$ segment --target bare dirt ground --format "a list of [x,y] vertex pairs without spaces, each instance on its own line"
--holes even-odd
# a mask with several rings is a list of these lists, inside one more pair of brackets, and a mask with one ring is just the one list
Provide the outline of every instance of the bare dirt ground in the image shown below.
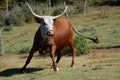
[[110,48],[108,49],[95,49],[91,50],[91,51],[88,55],[89,57],[94,58],[107,57],[111,57],[117,55],[115,56],[120,55],[120,48]]

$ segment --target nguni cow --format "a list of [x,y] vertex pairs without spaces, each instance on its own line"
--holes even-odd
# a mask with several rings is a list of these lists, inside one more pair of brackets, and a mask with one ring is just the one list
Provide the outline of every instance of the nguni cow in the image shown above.
[[[59,70],[58,67],[58,63],[61,58],[62,53],[60,52],[67,46],[69,46],[71,48],[72,52],[72,58],[71,67],[74,67],[75,63],[75,55],[76,49],[74,45],[74,36],[73,32],[75,31],[78,34],[83,37],[91,40],[96,43],[98,43],[98,39],[96,39],[98,38],[94,39],[87,37],[85,37],[81,35],[80,34],[71,24],[69,20],[65,18],[60,18],[66,11],[68,7],[65,8],[64,12],[59,15],[55,16],[40,16],[33,12],[33,11],[28,3],[27,4],[27,5],[35,19],[37,23],[41,24],[34,37],[34,42],[28,57],[25,64],[21,70],[20,71],[22,74],[24,71],[24,70],[26,67],[30,62],[32,58],[34,53],[37,51],[39,51],[40,54],[46,54],[48,51],[50,54],[50,56],[52,60],[52,69],[53,67],[54,71],[58,71]],[[54,60],[55,54],[57,55],[57,59],[56,61]]]

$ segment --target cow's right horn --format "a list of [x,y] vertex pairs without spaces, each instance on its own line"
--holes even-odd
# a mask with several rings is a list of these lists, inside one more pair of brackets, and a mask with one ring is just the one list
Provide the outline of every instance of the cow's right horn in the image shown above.
[[31,12],[33,16],[37,18],[41,18],[43,16],[40,16],[35,13],[34,13],[32,9],[28,3],[26,3]]

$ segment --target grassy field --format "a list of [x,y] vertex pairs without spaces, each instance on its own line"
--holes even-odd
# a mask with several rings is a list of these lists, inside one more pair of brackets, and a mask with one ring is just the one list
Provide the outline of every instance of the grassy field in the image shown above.
[[[120,48],[112,49],[104,49],[96,50],[98,49],[92,50],[92,48],[89,54],[76,57],[76,67],[71,69],[70,65],[71,61],[71,57],[65,56],[62,58],[59,64],[60,70],[59,72],[54,72],[51,68],[50,70],[51,64],[51,59],[48,57],[39,57],[37,52],[26,70],[26,74],[19,74],[19,70],[24,64],[26,60],[26,58],[28,54],[19,54],[21,50],[26,49],[30,49],[32,45],[33,39],[35,33],[38,28],[39,24],[35,23],[31,23],[29,24],[24,24],[23,26],[15,27],[10,31],[8,32],[2,32],[5,46],[5,52],[7,53],[2,56],[0,56],[0,80],[119,80],[120,78]],[[100,42],[99,44],[95,44],[90,41],[87,41],[89,46],[92,47],[100,47],[113,46],[120,45],[120,7],[113,7],[105,6],[103,7],[92,7],[88,9],[88,13],[86,15],[82,16],[77,14],[69,16],[71,22],[78,31],[85,36],[94,37],[98,36]]]
[[48,57],[42,58],[44,57],[39,57],[38,54],[35,54],[31,62],[28,66],[26,70],[26,74],[19,74],[19,69],[24,65],[26,58],[27,54],[21,55],[10,54],[6,55],[0,57],[0,80],[62,80],[60,79],[65,80],[119,80],[120,78],[120,50],[119,48],[117,49],[112,49],[106,50],[108,49],[100,50],[92,50],[88,55],[84,55],[79,57],[76,57],[76,66],[75,68],[71,68],[70,65],[71,61],[71,57],[64,56],[61,60],[59,64],[60,71],[56,72],[54,72],[51,68],[51,59]]
[[[89,10],[88,12],[90,13],[85,15],[88,15],[86,16],[76,18],[76,17],[72,18],[72,20],[71,20],[74,26],[77,27],[77,28],[81,33],[82,34],[84,35],[93,37],[98,36],[100,42],[101,43],[95,46],[111,46],[120,45],[120,40],[119,42],[120,36],[120,22],[119,24],[120,18],[120,10],[119,12],[120,7],[109,7],[105,6],[107,7],[98,7],[90,9]],[[88,44],[92,46],[94,45],[90,43],[92,42],[87,41],[91,44]]]
[[33,23],[31,24],[24,24],[24,26],[17,27],[13,28],[13,30],[9,32],[3,32],[3,36],[5,45],[5,52],[8,53],[19,53],[20,50],[24,48],[30,48],[32,45],[33,40],[34,36],[35,33],[39,25],[35,24],[37,23]]

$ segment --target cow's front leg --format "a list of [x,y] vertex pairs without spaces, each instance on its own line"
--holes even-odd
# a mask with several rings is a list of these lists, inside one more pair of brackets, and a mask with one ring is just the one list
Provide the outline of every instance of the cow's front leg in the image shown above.
[[59,70],[57,64],[54,59],[55,56],[56,46],[52,46],[50,52],[50,56],[52,60],[53,65],[52,66],[55,72]]
[[32,48],[26,61],[25,65],[21,68],[20,73],[24,73],[24,70],[26,67],[30,62],[32,58],[34,53],[36,50],[33,48]]

